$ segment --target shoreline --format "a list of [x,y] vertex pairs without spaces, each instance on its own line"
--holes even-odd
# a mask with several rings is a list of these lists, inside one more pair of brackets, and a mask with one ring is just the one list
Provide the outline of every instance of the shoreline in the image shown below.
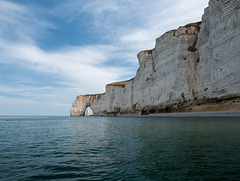
[[210,112],[191,112],[173,113],[161,113],[145,115],[119,115],[128,117],[126,116],[146,117],[240,117],[240,111],[212,111]]

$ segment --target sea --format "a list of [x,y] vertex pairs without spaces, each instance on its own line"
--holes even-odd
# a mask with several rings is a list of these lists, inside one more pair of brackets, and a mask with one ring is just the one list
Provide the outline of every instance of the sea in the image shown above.
[[115,180],[214,180],[240,180],[240,117],[120,117],[39,117],[35,116],[29,117],[20,117],[0,116],[0,181],[58,180]]

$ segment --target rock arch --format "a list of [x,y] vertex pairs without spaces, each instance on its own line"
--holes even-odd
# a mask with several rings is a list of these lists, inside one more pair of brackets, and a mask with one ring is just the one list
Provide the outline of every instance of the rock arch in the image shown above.
[[91,108],[91,104],[90,103],[86,103],[85,106],[84,112],[84,116],[89,116],[93,115],[93,110]]

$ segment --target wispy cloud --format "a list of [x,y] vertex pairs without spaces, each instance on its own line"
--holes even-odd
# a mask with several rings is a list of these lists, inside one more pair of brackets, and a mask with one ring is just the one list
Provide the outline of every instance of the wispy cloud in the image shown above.
[[48,73],[51,75],[57,75],[62,79],[70,82],[74,82],[80,86],[85,87],[86,91],[94,92],[96,91],[103,90],[103,83],[106,83],[110,81],[117,80],[122,76],[126,76],[129,72],[126,68],[103,65],[113,56],[111,55],[115,53],[116,49],[115,47],[107,46],[97,46],[75,47],[69,47],[59,51],[47,52],[31,44],[16,44],[4,42],[5,43],[0,44],[0,48],[2,49],[2,53],[9,56],[8,59],[17,64],[22,64],[30,69],[34,70],[40,73]]
[[37,115],[41,116],[50,115],[54,115],[59,116],[64,115],[68,115],[68,110],[65,109],[70,106],[70,104],[66,104],[56,100],[56,102],[47,102],[41,101],[41,102],[30,99],[15,98],[3,96],[0,95],[0,103],[1,101],[0,108],[0,115],[31,115],[35,116]]
[[[33,34],[38,33],[39,28],[47,28],[52,27],[55,25],[49,26],[48,22],[42,23],[38,23],[43,21],[37,20],[32,11],[31,10],[21,5],[10,3],[5,1],[1,1],[1,10],[0,16],[3,21],[4,27],[1,28],[2,32],[0,42],[1,51],[0,52],[1,57],[0,62],[5,63],[23,64],[28,68],[40,72],[44,72],[56,75],[65,80],[70,82],[74,82],[80,86],[84,86],[86,92],[90,91],[92,93],[96,91],[103,90],[104,84],[110,81],[118,80],[121,77],[129,73],[126,68],[110,66],[111,65],[106,65],[119,51],[117,47],[110,45],[74,46],[76,47],[68,46],[64,47],[61,49],[49,52],[38,47],[35,41]],[[14,34],[20,39],[15,39],[14,42],[8,37]],[[12,32],[11,33],[10,29],[16,30],[18,32]],[[26,37],[23,40],[22,37]],[[31,41],[26,41],[27,39]]]
[[0,0],[0,22],[1,20],[0,33],[1,39],[6,39],[9,41],[21,41],[30,42],[41,37],[46,31],[47,28],[56,28],[56,26],[49,22],[37,16],[37,14],[29,8],[22,5],[10,2],[4,0]]
[[[6,82],[1,82],[0,88],[1,104],[5,106],[10,105],[6,102],[12,102],[16,98],[15,105],[20,106],[24,104],[31,106],[33,104],[38,106],[47,104],[50,105],[69,105],[65,108],[67,113],[70,106],[75,97],[79,94],[104,92],[104,85],[112,81],[116,81],[125,76],[129,75],[130,71],[125,67],[114,66],[107,64],[111,59],[119,55],[119,48],[112,45],[66,46],[56,50],[49,51],[41,49],[37,44],[38,34],[46,32],[48,28],[54,28],[54,25],[44,20],[38,19],[32,10],[27,7],[17,4],[4,1],[0,1],[0,19],[2,24],[0,30],[0,64],[6,64],[14,66],[24,67],[25,70],[35,71],[36,74],[47,74],[49,78],[53,76],[58,80],[61,80],[58,83],[52,82],[50,86],[31,84],[26,86],[26,83],[18,81],[18,84],[10,85]],[[11,76],[15,75],[7,75]]]
[[105,36],[113,42],[117,42],[118,46],[125,47],[125,51],[129,50],[133,50],[131,53],[142,50],[142,49],[153,48],[155,39],[162,34],[170,29],[178,28],[178,26],[187,24],[188,23],[200,20],[203,13],[203,10],[207,5],[208,0],[198,0],[191,2],[184,0],[171,0],[167,1],[159,0],[143,0],[139,1],[129,0],[116,1],[112,0],[94,0],[90,1],[78,0],[66,0],[54,10],[61,16],[76,23],[82,23],[82,18],[80,17],[84,14],[84,18],[88,19],[90,23],[96,27],[96,31],[100,31],[105,32]]

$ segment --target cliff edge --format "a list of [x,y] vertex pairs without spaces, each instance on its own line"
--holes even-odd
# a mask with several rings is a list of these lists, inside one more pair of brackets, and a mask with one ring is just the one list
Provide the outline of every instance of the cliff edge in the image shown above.
[[70,116],[83,116],[87,107],[91,107],[94,115],[144,114],[174,112],[216,111],[240,110],[240,1],[236,0],[209,0],[209,6],[205,10],[201,22],[192,23],[167,32],[156,40],[155,48],[138,53],[139,68],[134,78],[130,80],[108,84],[104,94],[88,95],[82,95],[77,97],[70,111]]

